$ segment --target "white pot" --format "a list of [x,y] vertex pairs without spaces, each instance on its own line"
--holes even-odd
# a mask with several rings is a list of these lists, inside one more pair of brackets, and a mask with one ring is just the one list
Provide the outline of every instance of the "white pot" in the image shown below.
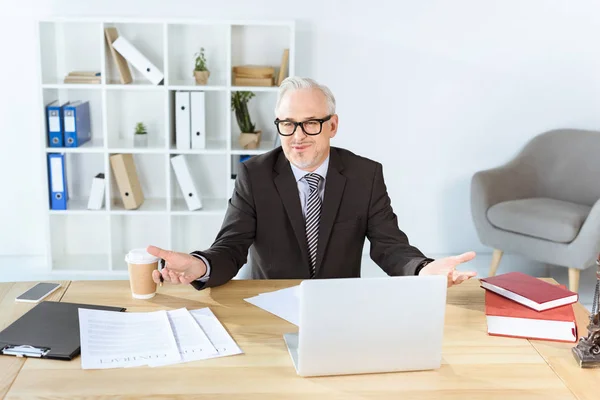
[[134,147],[147,147],[148,143],[148,141],[147,134],[134,134]]

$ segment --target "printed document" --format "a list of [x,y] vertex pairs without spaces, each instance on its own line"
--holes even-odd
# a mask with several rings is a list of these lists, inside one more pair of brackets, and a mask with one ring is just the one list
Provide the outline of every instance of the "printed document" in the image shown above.
[[185,308],[175,310],[141,313],[124,313],[85,309],[79,309],[79,314],[82,369],[101,369],[147,366],[154,367],[239,354],[243,353],[220,322],[209,308],[189,311]]
[[[219,354],[203,330],[191,314],[185,307],[177,310],[167,311],[167,313],[181,357],[181,362],[186,362],[217,357]],[[163,362],[160,359],[151,361],[150,365],[155,366],[166,365],[179,362],[180,361],[170,362]]]
[[82,369],[100,369],[141,366],[156,361],[167,363],[177,362],[181,360],[180,354],[166,311],[160,311],[144,313],[125,313],[79,308],[79,317]]
[[209,308],[205,308],[201,309],[189,311],[206,334],[218,353],[215,357],[229,356],[243,353],[242,351],[220,322]]

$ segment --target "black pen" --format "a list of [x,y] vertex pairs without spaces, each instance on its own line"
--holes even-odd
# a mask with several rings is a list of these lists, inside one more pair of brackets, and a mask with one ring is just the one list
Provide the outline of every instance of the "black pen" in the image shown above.
[[165,267],[165,260],[163,259],[162,258],[160,262],[161,266],[161,269],[159,271],[159,276],[160,284],[159,284],[162,288],[164,280],[164,279],[161,272]]

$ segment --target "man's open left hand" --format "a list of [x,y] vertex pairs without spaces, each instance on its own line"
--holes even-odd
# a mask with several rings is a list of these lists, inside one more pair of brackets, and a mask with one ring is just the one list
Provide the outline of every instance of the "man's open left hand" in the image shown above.
[[476,271],[457,271],[456,267],[461,264],[470,261],[475,258],[475,252],[467,252],[460,255],[443,258],[434,261],[425,266],[419,273],[419,276],[428,275],[446,275],[448,280],[448,287],[459,284],[477,275]]

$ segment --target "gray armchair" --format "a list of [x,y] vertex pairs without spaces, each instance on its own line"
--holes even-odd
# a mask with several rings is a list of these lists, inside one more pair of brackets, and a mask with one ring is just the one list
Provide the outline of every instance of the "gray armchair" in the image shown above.
[[580,271],[593,264],[600,250],[600,132],[568,129],[545,132],[535,137],[522,149],[518,155],[503,166],[478,172],[473,176],[471,184],[471,210],[476,230],[482,243],[494,249],[489,275],[494,277],[504,251],[519,254],[537,261],[569,268],[569,289],[578,292]]

